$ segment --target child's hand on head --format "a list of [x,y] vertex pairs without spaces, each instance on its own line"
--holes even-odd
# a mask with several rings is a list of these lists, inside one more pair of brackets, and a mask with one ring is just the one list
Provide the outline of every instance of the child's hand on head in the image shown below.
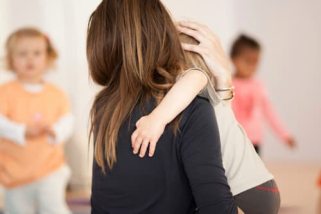
[[195,45],[183,43],[182,45],[185,51],[189,51],[196,52],[202,56],[207,66],[216,79],[219,79],[216,81],[230,81],[231,77],[231,73],[228,61],[228,57],[226,55],[224,51],[220,40],[207,26],[194,22],[179,22],[177,27],[178,31],[194,38],[199,41],[199,45]]
[[149,154],[147,154],[151,157],[154,155],[155,151],[156,145],[160,137],[163,133],[166,126],[166,123],[152,114],[140,118],[136,124],[137,129],[134,132],[131,137],[133,150],[134,154],[138,154],[139,151],[139,155],[142,159],[145,155],[148,147],[149,145]]

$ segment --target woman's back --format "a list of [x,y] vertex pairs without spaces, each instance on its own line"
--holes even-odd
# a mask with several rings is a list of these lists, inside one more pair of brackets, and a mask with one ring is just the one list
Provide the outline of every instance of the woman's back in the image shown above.
[[[157,144],[158,148],[153,158],[146,157],[142,159],[132,153],[131,140],[131,135],[135,128],[135,123],[143,114],[140,109],[140,105],[136,106],[130,118],[121,127],[118,135],[117,152],[117,161],[114,165],[112,170],[107,169],[105,176],[95,161],[93,169],[92,204],[92,213],[111,213],[115,214],[120,213],[172,213],[179,214],[194,213],[197,204],[200,213],[237,213],[230,190],[225,177],[222,165],[219,136],[215,115],[213,109],[208,101],[197,97],[184,112],[179,125],[181,131],[175,136],[172,126],[168,126]],[[150,101],[146,106],[147,114],[155,107],[154,101]]]

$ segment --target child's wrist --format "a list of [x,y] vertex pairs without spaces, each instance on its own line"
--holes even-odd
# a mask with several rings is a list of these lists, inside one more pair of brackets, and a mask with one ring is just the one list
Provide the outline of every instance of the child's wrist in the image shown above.
[[232,81],[231,76],[227,75],[221,75],[223,76],[219,76],[215,77],[215,88],[227,88],[232,86]]
[[154,118],[152,119],[154,120],[165,126],[170,122],[165,116],[165,114],[161,114],[160,112],[154,110],[151,114],[150,112],[150,115],[147,116]]
[[57,135],[56,137],[56,132],[51,128],[48,132],[48,134],[51,138],[56,139]]

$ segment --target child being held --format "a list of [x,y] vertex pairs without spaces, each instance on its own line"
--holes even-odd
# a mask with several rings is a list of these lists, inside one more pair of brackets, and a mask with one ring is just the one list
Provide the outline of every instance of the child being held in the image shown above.
[[[132,144],[135,154],[139,153],[140,157],[144,157],[145,153],[149,146],[149,156],[153,156],[156,146],[158,140],[162,134],[166,125],[168,124],[187,107],[190,103],[201,91],[200,95],[209,99],[214,108],[216,115],[220,133],[223,164],[226,172],[226,176],[232,192],[235,197],[236,205],[248,214],[262,213],[271,214],[279,213],[280,199],[278,189],[272,175],[270,174],[257,154],[242,128],[236,120],[230,105],[230,101],[234,97],[233,88],[231,84],[231,77],[226,56],[217,37],[206,27],[197,23],[181,22],[177,29],[182,33],[180,37],[185,51],[185,57],[187,61],[186,70],[158,106],[152,113],[140,119],[136,124],[137,128],[132,137]],[[207,78],[207,85],[203,84],[202,78]]]

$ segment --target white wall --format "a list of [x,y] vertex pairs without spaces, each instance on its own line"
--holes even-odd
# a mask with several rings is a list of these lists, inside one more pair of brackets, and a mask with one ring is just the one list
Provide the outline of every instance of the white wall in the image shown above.
[[161,0],[166,6],[169,10],[176,21],[182,20],[195,21],[203,23],[209,26],[222,41],[223,45],[227,47],[231,38],[231,33],[233,29],[232,24],[233,19],[232,18],[233,8],[232,6],[233,0],[197,0],[199,1],[191,0],[174,0],[176,1],[168,0]]
[[3,58],[5,53],[4,49],[4,45],[7,37],[8,35],[8,28],[9,22],[8,24],[9,14],[7,9],[9,6],[9,0],[0,0],[0,44],[0,84],[4,82],[9,80],[13,76],[9,73],[4,71],[4,62]]
[[259,76],[265,83],[272,101],[280,116],[286,125],[297,140],[299,145],[297,150],[293,152],[287,149],[275,135],[268,131],[265,142],[263,157],[269,161],[283,160],[290,161],[294,161],[321,162],[321,135],[319,130],[321,126],[321,95],[319,84],[321,77],[321,66],[320,62],[321,50],[321,30],[320,25],[321,15],[320,11],[321,5],[321,1],[317,0],[285,0],[281,1],[277,0],[262,1],[252,0],[244,0],[240,1],[234,0],[233,9],[234,18],[233,23],[234,29],[233,36],[242,31],[258,38],[263,43],[263,56],[261,66],[259,72]]

